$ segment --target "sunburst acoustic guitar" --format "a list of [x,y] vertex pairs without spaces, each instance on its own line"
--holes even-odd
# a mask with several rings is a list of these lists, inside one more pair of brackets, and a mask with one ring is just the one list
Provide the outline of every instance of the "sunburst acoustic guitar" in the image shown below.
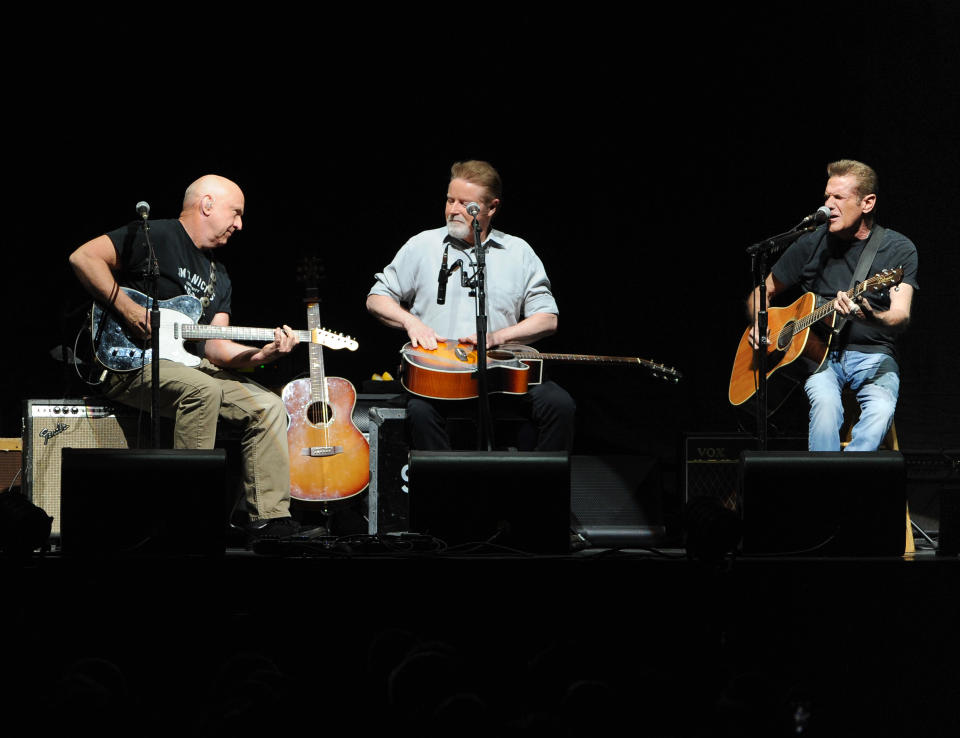
[[[476,398],[479,394],[476,374],[478,359],[476,347],[470,344],[439,341],[437,349],[431,350],[412,346],[409,342],[401,349],[402,361],[401,383],[411,393],[428,398],[457,400]],[[487,351],[488,392],[520,395],[527,392],[529,386],[541,383],[543,361],[596,365],[634,366],[645,370],[655,377],[674,383],[683,377],[678,370],[650,360],[635,357],[599,356],[576,354],[542,353],[528,346],[517,344],[503,344]]]

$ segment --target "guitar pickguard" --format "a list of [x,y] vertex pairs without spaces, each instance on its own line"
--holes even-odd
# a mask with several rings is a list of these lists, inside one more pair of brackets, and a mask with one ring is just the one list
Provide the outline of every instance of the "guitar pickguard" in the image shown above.
[[[129,337],[115,313],[106,310],[98,303],[94,303],[91,313],[92,334],[95,357],[102,365],[115,371],[132,371],[150,363],[152,359],[152,348],[143,346]],[[189,366],[198,366],[201,361],[200,357],[187,351],[176,335],[176,326],[182,322],[196,323],[202,314],[202,305],[198,299],[187,294],[159,301],[160,321],[159,341],[161,358],[169,358]],[[132,290],[126,290],[127,295],[147,311],[150,306],[150,297]]]

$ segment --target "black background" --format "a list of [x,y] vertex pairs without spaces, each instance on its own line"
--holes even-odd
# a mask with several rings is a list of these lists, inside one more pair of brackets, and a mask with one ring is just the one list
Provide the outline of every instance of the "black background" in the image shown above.
[[[629,18],[612,9],[543,12],[459,7],[429,16],[383,11],[231,17],[221,8],[174,18],[71,18],[22,28],[22,43],[3,52],[7,71],[6,352],[0,421],[2,436],[19,436],[22,400],[84,393],[71,369],[49,357],[57,345],[72,345],[88,302],[68,267],[67,254],[84,241],[135,218],[135,202],[148,200],[154,217],[176,217],[185,185],[207,172],[238,181],[247,196],[244,228],[219,255],[234,279],[233,324],[306,326],[297,262],[307,255],[323,259],[321,322],[360,341],[357,353],[325,351],[327,373],[350,379],[360,390],[373,373],[395,372],[404,335],[374,322],[363,306],[374,276],[412,233],[441,224],[450,163],[465,158],[486,158],[499,169],[506,187],[496,227],[529,240],[547,266],[561,310],[559,333],[538,345],[543,350],[646,357],[679,368],[686,379],[671,387],[637,370],[554,366],[554,377],[574,394],[580,411],[577,451],[677,454],[683,432],[754,430],[753,415],[728,405],[725,389],[743,323],[743,300],[751,285],[748,245],[789,228],[820,205],[827,163],[838,158],[859,158],[878,169],[880,222],[909,236],[919,248],[921,290],[914,303],[914,323],[902,342],[903,383],[897,421],[902,448],[960,448],[954,280],[960,269],[954,221],[957,198],[958,11],[947,2],[853,3],[829,10],[774,3],[648,10]],[[805,399],[794,393],[774,415],[775,432],[805,431]],[[257,374],[277,389],[308,369],[304,351]]]

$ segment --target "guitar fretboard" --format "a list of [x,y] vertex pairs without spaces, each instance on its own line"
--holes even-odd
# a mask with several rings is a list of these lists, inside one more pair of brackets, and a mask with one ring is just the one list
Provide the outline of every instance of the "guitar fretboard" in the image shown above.
[[[274,329],[255,328],[228,326],[203,325],[188,323],[180,323],[175,326],[174,336],[187,340],[204,340],[223,339],[239,341],[270,341],[274,339]],[[302,330],[293,331],[301,342],[311,342],[311,332]],[[179,337],[177,334],[179,328]]]
[[[794,335],[808,328],[829,315],[835,311],[837,306],[837,298],[834,298],[805,316],[784,327],[782,334],[789,332]],[[869,289],[883,285],[891,285],[899,282],[899,276],[895,272],[890,274],[878,274],[846,291],[846,296],[852,300],[861,295]]]
[[515,357],[519,359],[540,359],[562,363],[588,363],[604,365],[638,365],[657,372],[672,375],[677,375],[676,370],[650,360],[634,357],[591,355],[560,353],[514,352]]
[[[314,402],[323,403],[322,410],[324,423],[326,419],[326,408],[327,392],[322,347],[318,344],[310,344],[308,348],[310,369],[311,395]],[[320,326],[319,302],[310,302],[307,308],[307,319],[308,325],[311,330]]]

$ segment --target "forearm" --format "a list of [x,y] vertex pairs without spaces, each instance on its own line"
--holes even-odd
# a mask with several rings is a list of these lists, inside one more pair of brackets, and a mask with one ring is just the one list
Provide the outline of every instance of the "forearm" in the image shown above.
[[411,322],[417,319],[400,305],[397,301],[388,296],[372,294],[367,297],[366,306],[369,313],[382,323],[391,327],[407,330]]
[[205,342],[205,357],[212,363],[222,368],[235,369],[242,369],[273,362],[280,356],[276,352],[268,352],[265,348],[257,348],[245,345],[232,341],[221,339],[213,339]]
[[523,344],[532,343],[556,332],[558,324],[558,315],[550,313],[535,313],[516,324],[496,331],[490,337],[490,345],[500,345],[508,343],[518,343]]
[[120,288],[110,264],[97,251],[98,246],[101,253],[108,253],[107,248],[95,240],[73,252],[69,258],[70,265],[81,284],[95,299],[112,308],[132,325],[137,324],[144,328],[146,310],[125,294]]
[[893,308],[882,312],[874,311],[868,320],[881,325],[893,333],[899,333],[903,332],[908,328],[910,321],[910,316],[909,312],[902,309]]
[[745,303],[747,321],[751,323],[756,322],[757,313],[759,308],[760,290],[759,288],[755,288],[748,296]]
[[[752,324],[756,323],[757,317],[760,307],[761,287],[755,287],[753,291],[747,296],[746,303],[746,315],[748,322]],[[785,286],[775,278],[770,273],[764,282],[765,295],[764,299],[765,305],[768,308],[773,297],[783,290]]]

